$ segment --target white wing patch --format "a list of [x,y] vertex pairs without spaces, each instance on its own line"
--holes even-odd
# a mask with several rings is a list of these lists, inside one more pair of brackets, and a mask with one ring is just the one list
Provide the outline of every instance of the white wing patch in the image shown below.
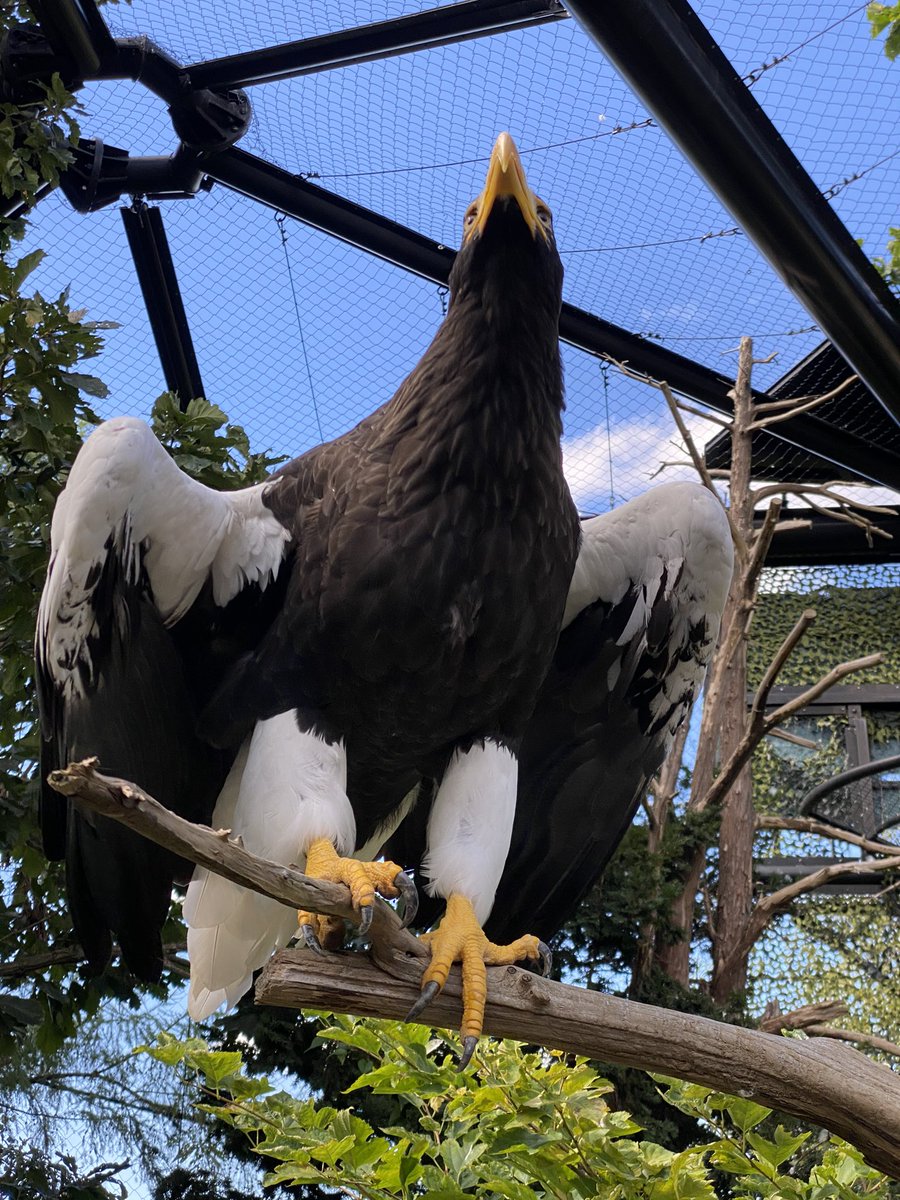
[[[675,483],[659,486],[613,511],[583,522],[583,539],[567,602],[564,628],[585,608],[598,601],[615,606],[633,592],[635,603],[616,644],[624,648],[645,635],[655,604],[664,601],[672,623],[664,632],[673,652],[669,667],[649,705],[651,728],[660,720],[668,721],[667,735],[673,735],[701,686],[717,633],[733,571],[733,548],[727,519],[718,501],[701,484]],[[619,676],[619,660],[609,666],[608,683],[611,691]]]
[[116,554],[127,582],[136,583],[145,569],[156,605],[166,624],[173,625],[189,610],[207,579],[211,577],[215,603],[224,605],[250,581],[265,586],[277,575],[290,534],[262,502],[273,481],[231,493],[220,493],[192,480],[178,468],[143,421],[122,417],[103,423],[84,443],[56,506],[51,529],[51,562],[39,610],[36,641],[37,657],[64,694],[81,694],[83,677],[93,681],[90,640],[97,631],[93,597],[108,555]]
[[727,519],[718,501],[700,483],[680,482],[661,485],[608,513],[584,521],[582,543],[570,587],[563,623],[563,629],[585,608],[598,600],[617,605],[632,586],[641,585],[651,600],[655,597],[665,569],[667,589],[677,585],[680,594],[696,600],[696,615],[708,610],[722,612],[733,569],[733,549]]

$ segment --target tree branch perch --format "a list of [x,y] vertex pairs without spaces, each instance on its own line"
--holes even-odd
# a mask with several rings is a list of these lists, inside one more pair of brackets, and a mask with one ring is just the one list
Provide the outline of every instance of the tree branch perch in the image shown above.
[[[823,1126],[857,1145],[874,1166],[900,1179],[900,1079],[852,1048],[832,1041],[797,1041],[634,1002],[543,979],[514,967],[490,968],[484,1032],[588,1055],[606,1061],[666,1073],[748,1098]],[[132,783],[99,775],[93,759],[51,774],[50,785],[83,806],[120,822],[183,856],[288,905],[353,918],[347,888],[306,877],[296,869],[260,859],[228,839],[227,831],[216,832],[180,819]],[[378,901],[373,922],[372,958],[357,953],[322,958],[305,950],[281,950],[270,960],[257,985],[256,1002],[296,1008],[305,1006],[382,1017],[403,1017],[418,994],[425,948],[401,926],[399,918],[387,904]],[[455,969],[444,991],[426,1011],[429,1021],[441,1026],[459,1026],[459,975]]]

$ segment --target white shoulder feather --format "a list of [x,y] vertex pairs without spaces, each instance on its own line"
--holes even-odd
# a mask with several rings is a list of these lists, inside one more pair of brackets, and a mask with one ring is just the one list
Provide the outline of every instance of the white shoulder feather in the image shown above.
[[154,602],[166,624],[173,625],[188,611],[206,581],[211,577],[215,602],[224,606],[249,581],[266,585],[278,572],[290,534],[262,502],[271,481],[233,493],[220,493],[191,479],[175,465],[144,421],[123,416],[102,424],[85,442],[74,463],[67,484],[56,505],[51,528],[51,564],[40,605],[36,640],[39,658],[60,687],[78,687],[79,668],[90,676],[90,663],[85,661],[95,618],[91,599],[108,556],[117,555],[126,580],[136,583],[144,569]]

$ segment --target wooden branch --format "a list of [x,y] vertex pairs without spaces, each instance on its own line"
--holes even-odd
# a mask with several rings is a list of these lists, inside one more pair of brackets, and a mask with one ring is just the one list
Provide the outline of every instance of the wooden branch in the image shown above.
[[752,702],[749,715],[749,723],[751,728],[763,721],[763,711],[772,688],[780,672],[809,627],[816,619],[815,609],[807,608],[803,612],[776,652],[764,674]]
[[811,739],[806,738],[784,729],[778,728],[773,728],[768,731],[770,736],[807,749],[816,750],[819,748],[819,744]]
[[755,599],[758,581],[778,525],[782,507],[782,501],[778,496],[771,500],[761,526],[752,536],[752,550],[749,561],[744,568],[744,595]]
[[806,1031],[810,1036],[832,1038],[838,1040],[867,1046],[872,1049],[896,1057],[900,1057],[900,1045],[878,1036],[854,1030],[845,1029],[824,1024],[814,1024],[807,1026]]
[[831,391],[808,399],[804,397],[798,397],[793,400],[787,410],[774,414],[775,407],[784,403],[779,401],[756,405],[756,413],[768,411],[770,415],[755,420],[749,427],[751,431],[766,429],[770,426],[800,414],[809,412],[824,403],[836,397],[859,377],[852,375]]
[[736,525],[728,507],[724,504],[716,491],[703,457],[698,450],[679,410],[680,406],[667,382],[633,370],[623,363],[607,355],[603,356],[629,378],[649,385],[662,392],[680,434],[690,455],[693,464],[704,484],[722,506],[728,520],[738,558],[743,561],[748,553],[746,542]]
[[843,663],[838,665],[800,695],[785,703],[766,718],[766,724],[773,726],[781,724],[785,718],[802,709],[842,679],[856,671],[880,664],[884,658],[883,652],[877,653]]
[[813,521],[805,519],[792,519],[781,520],[777,525],[775,532],[778,533],[803,529],[810,529]]
[[[709,788],[693,807],[697,811],[702,811],[724,797],[766,734],[782,723],[788,704],[781,706],[774,715],[766,716],[763,711],[766,699],[780,671],[806,630],[815,618],[815,610],[806,609],[777,651],[765,674],[753,701],[744,734]],[[854,670],[859,668],[857,663],[841,664]],[[808,695],[814,688],[803,694]]]
[[894,847],[889,843],[873,840],[813,818],[799,817],[783,817],[764,814],[758,814],[756,820],[757,829],[770,829],[793,830],[844,842],[855,845],[874,854],[888,854]]
[[[788,1039],[550,981],[514,967],[489,968],[484,1032],[682,1078],[747,1098],[826,1128],[857,1145],[872,1165],[900,1178],[900,1078],[852,1049],[832,1043]],[[304,949],[278,951],[266,966],[257,986],[257,1002],[295,1009],[305,1007],[401,1020],[419,993],[418,968],[413,967],[410,978],[390,977],[361,955],[325,960]],[[445,989],[425,1012],[430,1024],[457,1029],[461,1016],[458,975],[455,968]]]
[[886,858],[859,860],[848,863],[838,863],[823,867],[803,877],[760,899],[749,914],[742,941],[748,947],[755,945],[768,925],[795,900],[818,889],[839,877],[900,869],[900,855]]
[[755,409],[757,413],[775,412],[788,408],[792,409],[791,416],[799,410],[795,406],[799,405],[810,406],[821,403],[836,397],[858,379],[858,375],[852,374],[829,392],[818,395],[807,395],[756,404]]
[[771,1033],[779,1033],[785,1030],[805,1029],[812,1024],[819,1024],[835,1018],[849,1015],[849,1008],[844,1002],[834,1001],[819,1002],[801,1007],[786,1014],[782,1013],[777,1000],[768,1004],[758,1026],[761,1031]]
[[684,411],[715,424],[725,429],[730,430],[732,422],[728,419],[692,406],[682,399],[678,399],[676,402],[680,410]]
[[[57,791],[74,799],[86,808],[119,821],[140,834],[176,853],[233,881],[294,908],[338,916],[357,922],[358,916],[351,904],[347,886],[305,876],[295,868],[260,858],[228,838],[228,830],[215,830],[188,822],[167,809],[134,783],[102,775],[96,770],[98,759],[90,758],[50,774],[48,783]],[[400,917],[376,895],[372,927],[373,935],[386,944],[414,957],[427,956],[427,952],[412,934],[401,928]]]
[[[628,1001],[540,978],[515,967],[490,967],[484,1031],[644,1069],[663,1072],[742,1096],[823,1126],[854,1143],[877,1168],[900,1178],[900,1079],[848,1046],[788,1040],[695,1016]],[[292,906],[353,918],[346,887],[306,877],[294,869],[260,859],[228,839],[226,831],[215,832],[175,816],[134,784],[98,775],[94,759],[51,774],[51,785],[83,806],[117,820],[175,852],[252,889]],[[390,906],[379,901],[374,908],[372,958],[357,954],[318,956],[306,950],[281,950],[269,962],[257,986],[257,1001],[295,1008],[304,1006],[383,1017],[403,1018],[419,992],[425,948],[403,928]],[[426,1011],[429,1022],[458,1028],[461,1013],[459,972],[455,967],[444,991]]]

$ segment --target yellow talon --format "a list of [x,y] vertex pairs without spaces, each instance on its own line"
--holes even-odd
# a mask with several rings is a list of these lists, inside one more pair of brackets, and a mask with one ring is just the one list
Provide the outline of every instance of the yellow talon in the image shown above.
[[406,1019],[416,1018],[445,985],[452,963],[461,963],[463,1016],[461,1026],[463,1049],[460,1066],[464,1067],[470,1059],[482,1030],[487,989],[486,965],[508,965],[527,959],[543,960],[549,970],[549,949],[533,935],[526,935],[505,946],[494,944],[487,939],[476,917],[470,901],[460,894],[451,894],[443,917],[436,930],[421,935],[420,940],[431,950],[431,961],[422,978],[422,995]]
[[[392,862],[367,862],[339,856],[332,842],[326,838],[313,840],[308,849],[304,873],[311,877],[345,884],[349,888],[354,909],[360,913],[360,932],[366,934],[371,923],[375,892],[386,898],[409,897],[409,891],[414,889],[400,867]],[[343,919],[302,911],[298,911],[298,922],[302,929],[308,946],[313,949],[339,949],[343,942],[344,924]]]

